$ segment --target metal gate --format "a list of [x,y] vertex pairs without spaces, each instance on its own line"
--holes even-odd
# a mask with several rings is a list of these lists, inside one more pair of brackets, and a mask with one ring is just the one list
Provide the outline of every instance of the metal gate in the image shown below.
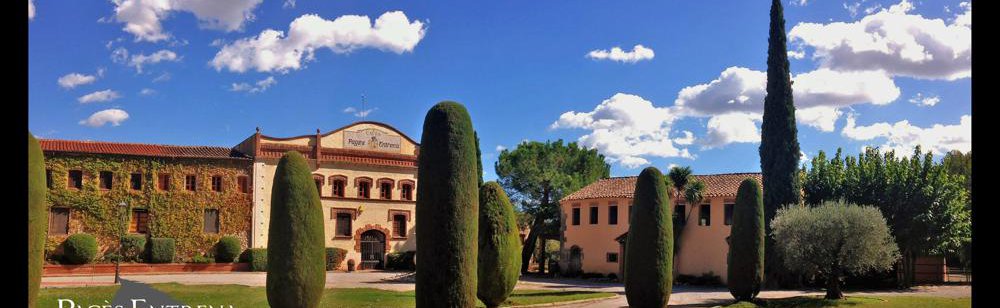
[[370,230],[361,234],[361,260],[360,269],[382,269],[384,264],[385,248],[385,236],[382,232],[375,230]]

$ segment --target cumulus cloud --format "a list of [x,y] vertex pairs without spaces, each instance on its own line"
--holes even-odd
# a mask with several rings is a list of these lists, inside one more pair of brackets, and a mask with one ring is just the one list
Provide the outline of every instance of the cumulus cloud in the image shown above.
[[923,93],[917,93],[916,95],[908,100],[909,102],[919,106],[933,106],[940,102],[940,97],[935,95],[933,96],[924,96]]
[[157,93],[154,89],[147,88],[143,88],[139,93],[140,95],[147,96],[153,95]]
[[33,0],[28,0],[28,15],[29,21],[33,20],[35,16],[35,6],[33,2]]
[[495,148],[495,152],[503,152],[501,151],[508,149],[505,146],[501,145],[497,145]]
[[93,75],[86,75],[78,73],[70,73],[58,78],[57,82],[62,88],[67,89],[71,89],[81,85],[84,85],[92,83],[96,81],[97,77]]
[[273,76],[270,76],[265,79],[257,81],[254,85],[245,82],[241,83],[233,83],[231,86],[230,91],[239,92],[257,93],[262,92],[266,90],[270,87],[277,83],[277,82]]
[[301,69],[304,62],[315,60],[315,50],[326,48],[335,53],[348,53],[361,48],[373,48],[399,54],[412,51],[425,35],[426,28],[423,22],[416,20],[411,22],[402,11],[393,11],[382,14],[373,23],[368,16],[350,15],[341,16],[333,20],[327,20],[317,15],[311,14],[300,16],[291,22],[287,35],[282,31],[267,29],[254,37],[241,39],[223,46],[211,61],[211,65],[218,71],[225,69],[234,72],[244,72],[251,69],[261,72],[284,72]]
[[162,21],[175,11],[181,11],[193,13],[202,28],[216,29],[228,32],[241,30],[245,23],[254,19],[253,10],[264,0],[216,0],[212,1],[190,0],[113,0],[115,7],[115,20],[125,24],[123,30],[135,36],[135,41],[159,42],[170,38],[170,34],[162,29]]
[[708,122],[707,127],[707,134],[703,139],[702,146],[706,149],[718,148],[731,143],[755,143],[760,141],[760,132],[756,123],[761,121],[761,117],[755,114],[741,113],[729,113],[711,117]]
[[959,150],[965,152],[971,150],[972,138],[972,120],[970,115],[963,115],[958,125],[948,125],[936,124],[927,128],[923,128],[913,125],[907,120],[900,121],[893,124],[882,122],[866,126],[857,126],[854,114],[847,116],[847,123],[842,131],[842,135],[853,140],[866,141],[885,140],[879,147],[885,150],[893,150],[898,154],[908,155],[917,144],[925,151],[929,151],[937,155],[942,155],[951,150]]
[[696,139],[691,131],[682,131],[683,137],[678,137],[673,139],[674,142],[679,145],[690,145],[694,143]]
[[119,109],[106,109],[95,113],[86,119],[79,121],[78,124],[93,127],[100,127],[109,123],[113,126],[119,126],[123,122],[129,118],[129,114],[123,110]]
[[551,129],[584,129],[590,131],[577,140],[583,146],[596,149],[612,162],[617,162],[628,168],[635,168],[650,163],[642,156],[694,158],[687,149],[676,147],[674,141],[670,136],[671,125],[677,117],[669,108],[654,107],[650,101],[635,95],[619,93],[605,100],[589,112],[567,112],[562,114],[559,119],[550,126]]
[[78,98],[78,102],[84,104],[88,103],[101,102],[105,102],[112,101],[121,97],[121,96],[118,92],[108,89],[106,90],[93,92],[82,96]]
[[596,50],[590,51],[587,55],[587,57],[595,60],[608,60],[625,63],[635,63],[644,60],[650,60],[654,58],[655,54],[653,50],[640,44],[638,44],[633,47],[632,51],[625,51],[618,47],[614,47],[610,50]]
[[149,55],[141,54],[136,54],[132,55],[127,65],[134,67],[141,74],[143,65],[154,64],[165,61],[170,62],[175,62],[180,60],[180,57],[175,52],[163,49]]
[[354,115],[356,117],[365,117],[378,109],[379,108],[373,108],[362,110],[360,110],[354,107],[348,107],[343,110],[343,113],[350,113]]
[[840,71],[862,71],[881,70],[892,76],[904,76],[925,79],[954,80],[971,77],[971,5],[965,5],[967,17],[957,18],[951,25],[940,19],[928,19],[916,14],[910,14],[914,7],[909,1],[903,1],[886,9],[882,9],[855,22],[809,23],[796,24],[788,33],[789,43],[800,44],[814,48],[814,57],[820,60],[822,67]]

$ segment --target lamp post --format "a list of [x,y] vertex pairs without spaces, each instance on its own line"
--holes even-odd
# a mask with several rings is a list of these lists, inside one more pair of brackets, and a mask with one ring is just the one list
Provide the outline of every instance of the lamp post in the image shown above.
[[120,284],[120,262],[123,256],[122,253],[122,237],[124,236],[126,225],[127,209],[128,209],[127,205],[124,201],[119,203],[119,205],[123,211],[122,217],[120,220],[122,224],[120,225],[121,227],[119,234],[119,243],[118,254],[115,259],[115,269],[114,284]]

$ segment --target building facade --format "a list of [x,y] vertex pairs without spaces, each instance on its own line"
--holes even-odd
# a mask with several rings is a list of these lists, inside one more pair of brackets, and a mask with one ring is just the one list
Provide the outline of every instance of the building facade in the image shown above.
[[[624,246],[628,231],[632,200],[637,177],[617,177],[597,181],[563,198],[560,202],[562,217],[562,240],[561,259],[569,271],[580,271],[588,273],[615,274],[622,278]],[[703,201],[693,206],[686,201],[682,195],[671,189],[671,207],[675,222],[684,224],[678,249],[675,253],[675,276],[680,274],[698,276],[709,273],[719,276],[724,284],[726,279],[728,246],[727,239],[729,235],[735,198],[740,182],[749,177],[761,182],[760,173],[734,173],[730,174],[698,175],[693,176],[706,184]]]

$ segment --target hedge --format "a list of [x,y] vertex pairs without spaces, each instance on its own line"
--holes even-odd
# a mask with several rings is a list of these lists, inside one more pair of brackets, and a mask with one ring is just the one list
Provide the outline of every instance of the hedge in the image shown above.
[[120,242],[121,248],[122,261],[141,262],[145,254],[147,238],[145,235],[131,234],[122,237]]
[[478,247],[478,276],[477,297],[488,307],[497,307],[505,301],[514,289],[520,275],[521,257],[520,253],[522,248],[515,211],[508,197],[501,186],[496,181],[490,181],[480,187]]
[[96,238],[92,235],[84,233],[78,233],[69,236],[63,244],[64,248],[63,260],[69,264],[86,264],[92,262],[95,258],[97,253],[98,247]]
[[147,249],[149,258],[149,263],[169,263],[173,262],[175,254],[175,240],[171,238],[151,238]]
[[415,260],[416,251],[406,251],[404,252],[398,252],[388,253],[386,256],[386,268],[390,270],[403,270],[412,271],[416,269]]
[[327,247],[326,250],[326,270],[331,271],[336,270],[343,262],[347,254],[347,250],[339,248]]
[[654,167],[647,167],[638,176],[634,192],[633,207],[634,211],[631,215],[624,256],[624,284],[627,302],[632,307],[666,307],[670,297],[672,288],[673,230],[669,196],[662,173]]
[[223,236],[216,245],[215,260],[216,262],[225,263],[231,263],[235,261],[239,255],[241,250],[241,243],[235,236]]
[[250,270],[255,272],[266,271],[267,269],[267,248],[248,248],[241,254],[240,259],[241,262],[245,262],[250,264]]

